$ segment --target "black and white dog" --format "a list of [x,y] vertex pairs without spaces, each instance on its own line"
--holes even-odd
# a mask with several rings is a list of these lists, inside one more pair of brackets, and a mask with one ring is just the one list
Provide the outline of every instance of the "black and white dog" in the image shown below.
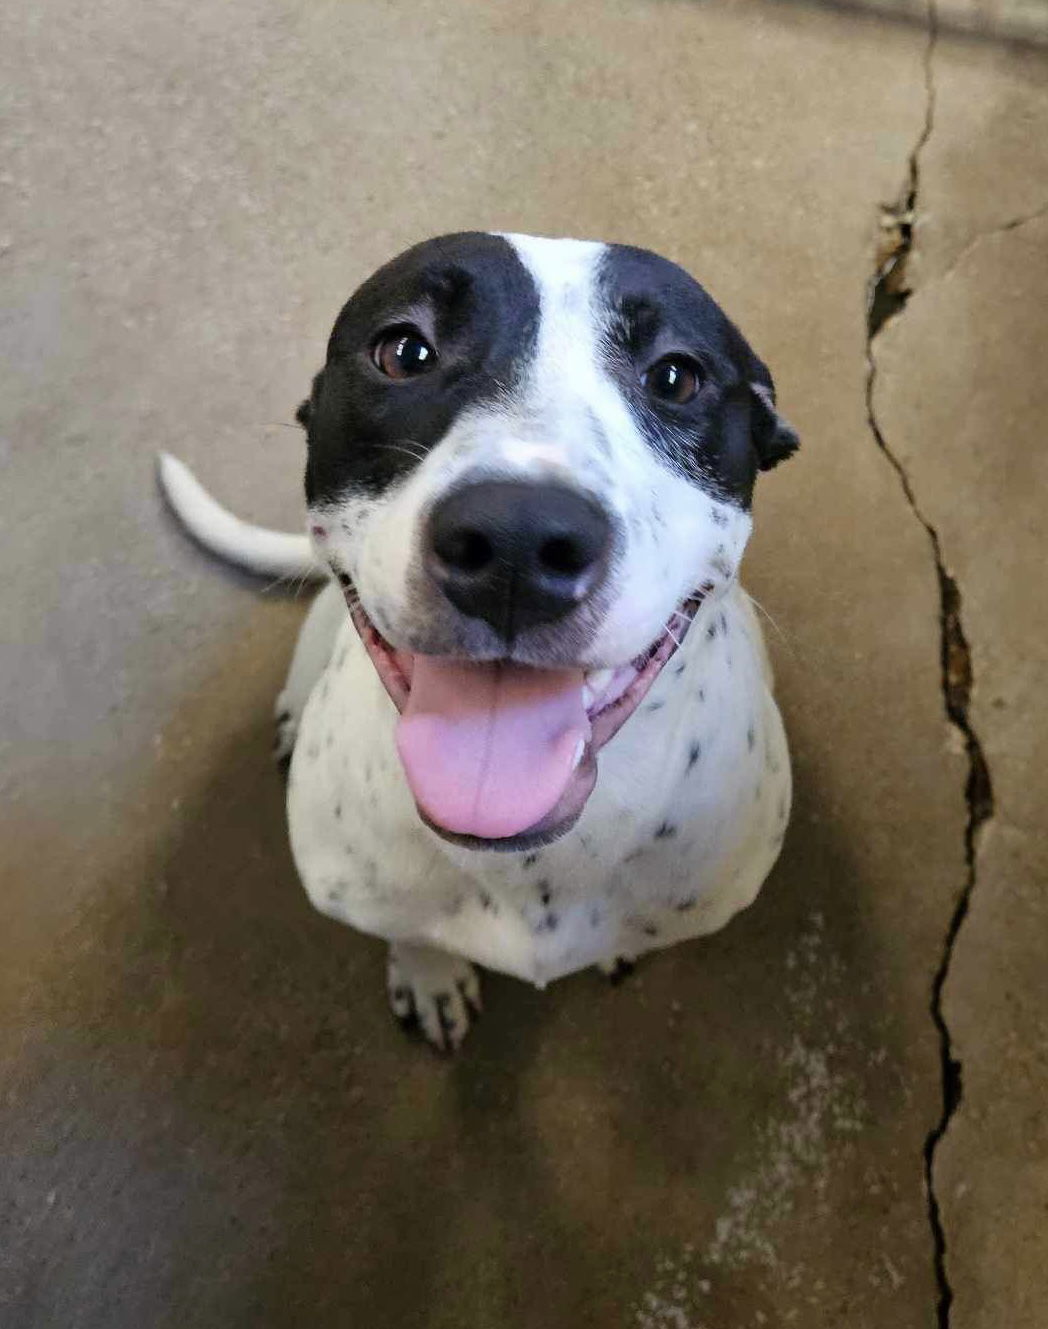
[[308,538],[249,528],[219,507],[176,459],[161,458],[162,483],[178,515],[205,545],[242,566],[273,575],[334,574],[306,619],[278,710],[279,744],[292,754],[287,804],[293,853],[309,897],[320,911],[390,941],[389,990],[394,1011],[445,1050],[459,1046],[480,999],[472,961],[541,985],[591,964],[612,971],[621,960],[717,929],[754,898],[779,853],[791,805],[790,763],[758,625],[736,575],[749,532],[754,476],[793,453],[798,440],[776,411],[769,372],[709,295],[676,265],[639,248],[470,232],[421,243],[375,273],[342,308],[300,420],[308,433]]

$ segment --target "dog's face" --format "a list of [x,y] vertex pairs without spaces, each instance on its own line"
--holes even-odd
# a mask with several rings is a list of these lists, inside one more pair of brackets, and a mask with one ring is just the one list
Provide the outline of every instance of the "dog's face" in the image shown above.
[[423,815],[438,831],[489,847],[517,848],[561,834],[577,817],[596,779],[595,753],[628,718],[681,637],[699,600],[724,593],[734,578],[749,531],[754,477],[794,451],[797,438],[776,413],[770,375],[711,297],[681,269],[651,253],[623,246],[470,233],[431,240],[408,251],[372,276],[342,309],[329,342],[327,360],[299,414],[310,439],[306,483],[313,540],[344,586],[357,627],[402,718],[398,740],[405,770]]

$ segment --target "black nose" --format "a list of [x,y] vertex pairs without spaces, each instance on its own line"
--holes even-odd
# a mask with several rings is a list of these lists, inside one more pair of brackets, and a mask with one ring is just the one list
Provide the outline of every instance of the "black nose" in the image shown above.
[[559,485],[485,480],[454,491],[438,503],[429,520],[427,560],[430,572],[449,600],[464,614],[484,620],[507,639],[524,630],[564,617],[595,591],[607,570],[611,541],[611,523],[599,504],[581,493]]

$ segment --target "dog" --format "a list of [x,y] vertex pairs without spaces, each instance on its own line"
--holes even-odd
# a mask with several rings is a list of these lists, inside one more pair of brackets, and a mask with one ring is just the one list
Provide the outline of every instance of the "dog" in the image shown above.
[[322,368],[297,416],[307,435],[308,536],[249,527],[217,504],[178,460],[162,455],[159,476],[171,506],[199,542],[242,567],[272,576],[329,578],[306,617],[277,709],[278,755],[290,757],[287,802],[293,856],[310,900],[322,913],[389,942],[388,987],[393,1013],[443,1051],[457,1050],[481,1004],[475,964],[539,985],[592,965],[614,976],[644,953],[717,930],[753,900],[780,853],[791,806],[791,767],[760,628],[738,578],[756,476],[793,454],[799,439],[777,410],[771,374],[709,294],[676,264],[647,251],[617,244],[465,232],[429,240],[400,255],[363,283],[337,316]]

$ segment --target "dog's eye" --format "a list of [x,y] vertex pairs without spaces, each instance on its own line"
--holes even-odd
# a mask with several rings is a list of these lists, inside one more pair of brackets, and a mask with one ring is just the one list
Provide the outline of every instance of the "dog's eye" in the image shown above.
[[681,355],[669,355],[658,361],[642,375],[641,382],[650,394],[662,400],[680,405],[689,402],[697,394],[701,379],[699,367],[693,360]]
[[437,357],[436,351],[417,330],[409,327],[401,327],[388,330],[378,337],[372,351],[372,359],[377,368],[388,377],[395,380],[403,380],[427,373],[436,366]]

